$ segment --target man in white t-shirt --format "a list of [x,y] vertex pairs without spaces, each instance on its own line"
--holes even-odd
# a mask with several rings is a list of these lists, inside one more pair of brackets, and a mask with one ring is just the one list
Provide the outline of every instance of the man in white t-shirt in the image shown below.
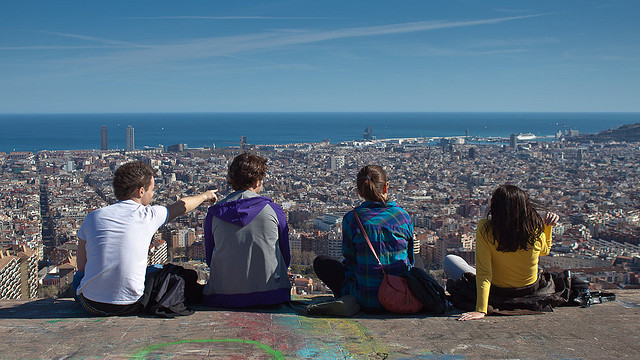
[[123,165],[116,170],[113,182],[114,191],[118,202],[109,206],[93,211],[86,216],[78,232],[78,248],[77,255],[78,273],[74,282],[81,279],[76,291],[78,301],[85,310],[93,314],[101,316],[130,314],[142,310],[139,301],[144,292],[148,252],[153,234],[163,225],[176,217],[191,211],[205,201],[215,203],[217,197],[213,189],[197,195],[183,198],[168,206],[150,205],[154,192],[154,171],[152,167],[140,161],[135,161]]

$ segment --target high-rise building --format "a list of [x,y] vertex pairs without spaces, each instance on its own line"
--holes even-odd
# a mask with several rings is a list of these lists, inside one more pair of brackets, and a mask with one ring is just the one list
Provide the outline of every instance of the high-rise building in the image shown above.
[[185,248],[189,246],[195,242],[195,233],[194,229],[188,229],[184,228],[182,229],[172,230],[172,248]]
[[183,152],[185,147],[184,144],[175,144],[167,147],[167,151],[170,152]]
[[38,279],[37,268],[37,252],[23,245],[14,245],[0,250],[0,299],[24,299],[35,298],[37,294]]
[[107,150],[108,148],[108,141],[107,128],[106,126],[102,126],[101,131],[101,150]]
[[374,139],[372,127],[370,126],[369,126],[364,130],[363,135],[364,140],[372,140]]
[[327,255],[333,258],[341,261],[343,257],[342,252],[342,235],[341,228],[335,228],[327,233]]
[[578,137],[579,135],[579,130],[569,129],[565,131],[565,136],[568,137]]
[[510,139],[510,148],[512,149],[516,149],[517,147],[517,135],[515,134],[511,134]]
[[341,168],[345,165],[345,157],[343,156],[339,156],[335,155],[330,157],[329,162],[329,169],[333,171],[337,170]]
[[126,129],[126,149],[127,151],[131,151],[135,149],[134,133],[134,129],[130,124]]
[[159,239],[153,241],[150,245],[148,256],[148,265],[160,264],[161,265],[166,263],[168,259],[168,255],[167,244],[164,240]]
[[417,238],[414,235],[413,246],[414,244],[413,249],[414,255],[419,256],[420,252],[421,240]]
[[9,254],[5,254],[4,250],[0,250],[0,279],[3,279],[0,283],[0,299],[19,299],[21,290],[19,266],[18,257]]
[[462,242],[454,237],[443,237],[445,238],[440,238],[436,240],[436,250],[433,257],[433,264],[442,264],[443,259],[447,254],[452,253],[457,249],[462,247]]

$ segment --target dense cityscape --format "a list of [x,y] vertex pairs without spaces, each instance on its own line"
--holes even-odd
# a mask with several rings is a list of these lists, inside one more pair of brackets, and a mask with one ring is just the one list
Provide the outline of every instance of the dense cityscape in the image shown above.
[[[233,157],[243,151],[253,151],[270,159],[264,194],[284,207],[291,231],[293,293],[301,295],[328,291],[314,278],[310,265],[316,255],[327,255],[341,259],[341,216],[361,202],[355,190],[355,174],[364,164],[381,164],[390,174],[390,196],[411,214],[415,228],[415,250],[426,268],[439,277],[443,257],[451,253],[460,255],[473,265],[476,223],[487,214],[488,199],[498,184],[511,183],[524,189],[537,201],[539,212],[552,211],[560,214],[561,224],[554,228],[554,244],[550,256],[540,258],[540,265],[550,270],[568,269],[581,274],[598,288],[637,288],[640,262],[640,197],[637,191],[640,180],[640,168],[636,166],[640,153],[640,143],[618,141],[598,142],[579,140],[578,132],[569,130],[552,139],[513,135],[510,139],[487,139],[467,137],[428,139],[422,138],[376,139],[371,128],[366,128],[362,139],[334,144],[328,142],[279,145],[249,145],[246,138],[241,139],[240,146],[225,148],[189,148],[186,143],[160,148],[135,149],[134,127],[128,126],[126,149],[109,149],[106,126],[101,129],[101,150],[48,151],[0,153],[0,280],[0,298],[12,299],[45,296],[66,296],[75,270],[76,233],[86,215],[93,210],[115,202],[111,182],[114,170],[123,163],[138,159],[152,165],[156,171],[156,196],[152,203],[166,205],[180,197],[208,189],[219,189],[220,197],[232,192],[226,183],[227,167]],[[181,262],[198,269],[204,279],[208,274],[204,253],[202,224],[207,206],[201,208],[162,227],[154,236],[149,253],[149,263]]]

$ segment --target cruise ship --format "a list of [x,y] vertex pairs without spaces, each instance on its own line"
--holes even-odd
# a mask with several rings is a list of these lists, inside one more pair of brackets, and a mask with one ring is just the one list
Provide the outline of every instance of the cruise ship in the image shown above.
[[536,137],[534,134],[530,133],[522,134],[524,133],[520,133],[517,135],[517,139],[520,140],[532,140],[536,138]]

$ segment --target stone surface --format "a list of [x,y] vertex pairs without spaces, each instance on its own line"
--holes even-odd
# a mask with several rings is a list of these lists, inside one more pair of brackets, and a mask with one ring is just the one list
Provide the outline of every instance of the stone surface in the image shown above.
[[289,307],[256,311],[236,311],[199,309],[194,315],[173,319],[132,316],[104,318],[87,317],[70,299],[25,301],[0,300],[0,358],[5,359],[327,359],[605,359],[640,359],[640,290],[617,291],[618,301],[585,308],[559,308],[550,314],[506,317],[492,316],[479,321],[455,322],[456,311],[437,317],[425,316],[361,315],[351,318],[326,318],[302,316]]

